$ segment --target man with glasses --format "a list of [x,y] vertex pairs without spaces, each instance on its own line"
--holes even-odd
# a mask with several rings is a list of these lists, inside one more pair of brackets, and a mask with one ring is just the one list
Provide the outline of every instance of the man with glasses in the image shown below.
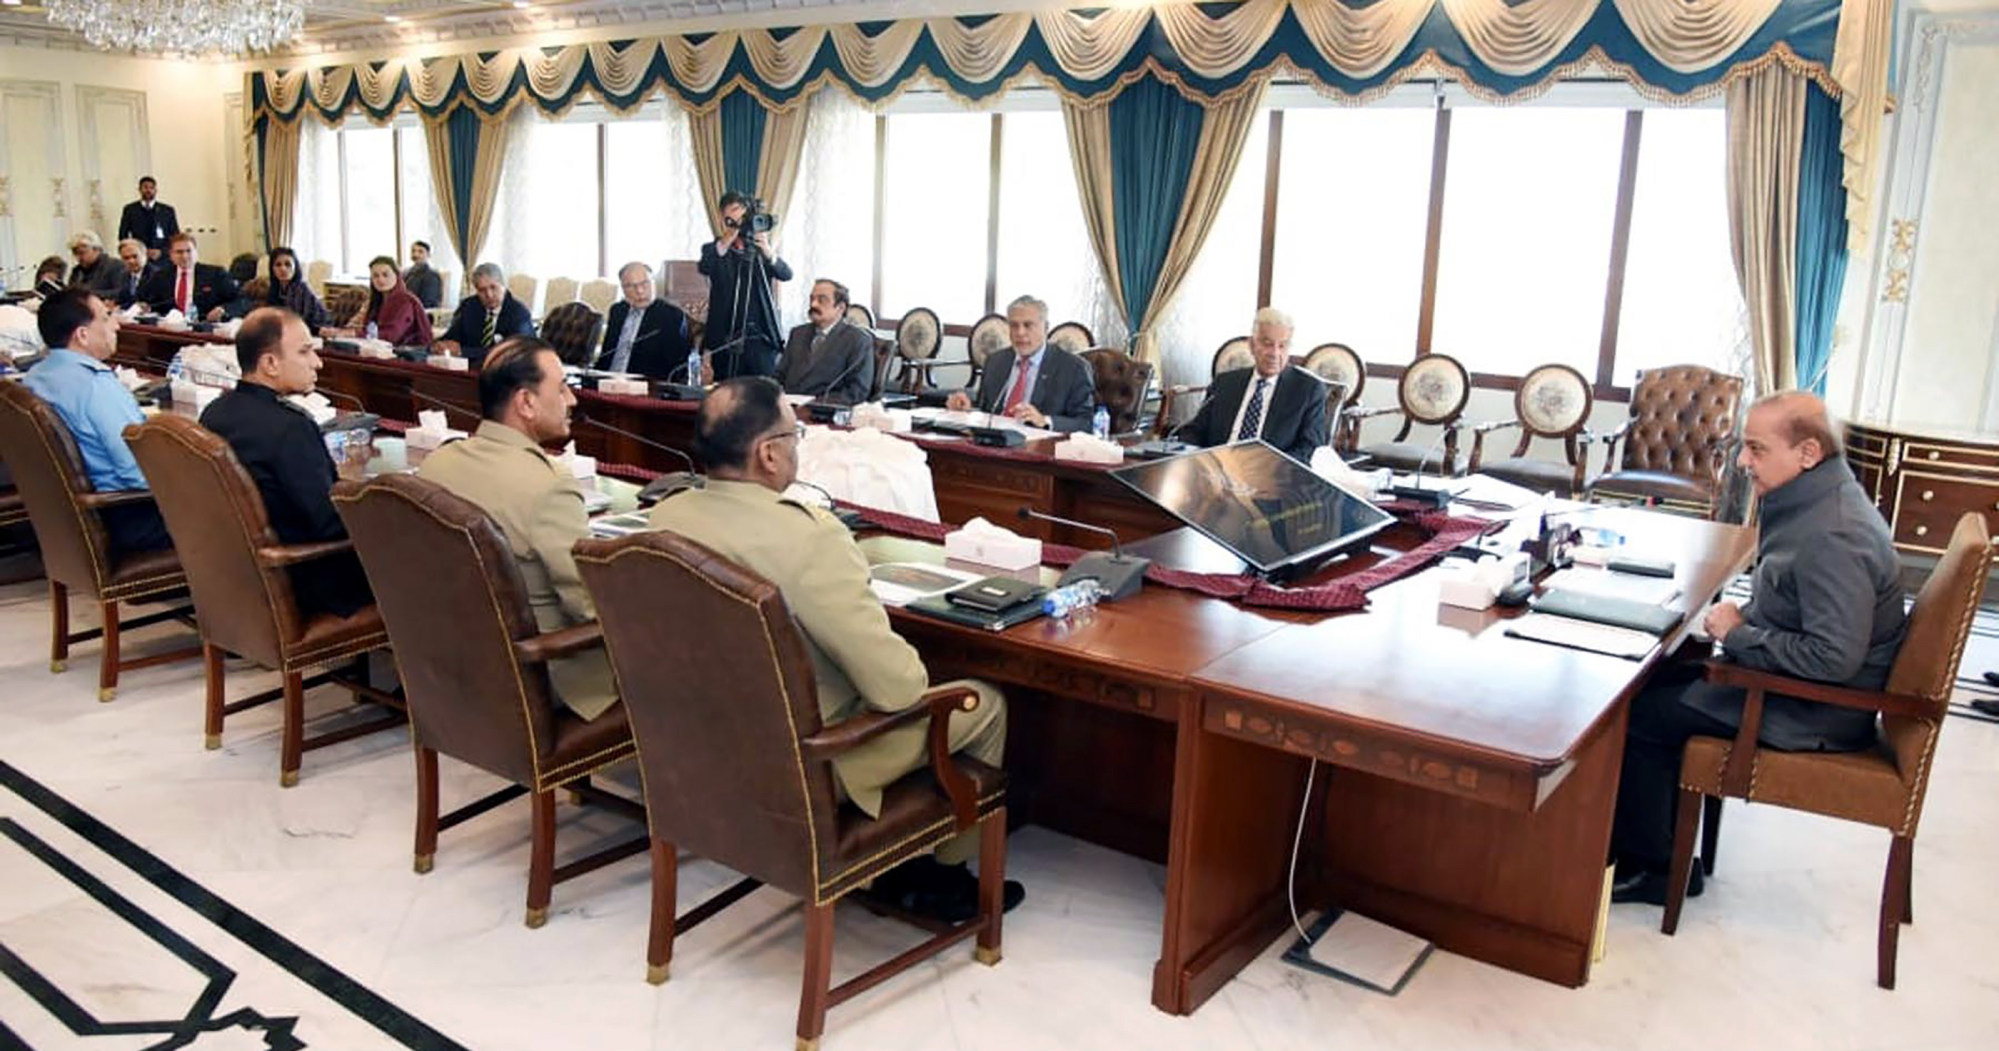
[[[688,318],[679,308],[656,296],[653,272],[647,264],[637,261],[626,264],[618,273],[624,299],[609,308],[602,347],[594,367],[612,372],[633,373],[664,380],[673,379],[676,373],[684,370],[692,347]],[[684,382],[700,383],[698,375]]]
[[[829,725],[868,711],[895,712],[913,705],[932,685],[916,649],[894,632],[880,602],[871,591],[868,562],[847,529],[832,515],[782,495],[797,475],[798,444],[804,432],[777,383],[766,377],[738,377],[719,384],[702,402],[696,420],[695,453],[708,468],[707,487],[680,491],[654,508],[650,525],[687,537],[763,576],[779,588],[811,654],[821,714]],[[948,922],[962,922],[977,914],[977,881],[965,865],[976,851],[976,831],[969,830],[939,846],[934,857],[919,857],[878,878],[870,893],[905,910]],[[884,788],[927,763],[927,723],[891,731],[832,760],[834,779],[843,795],[871,817],[880,817]],[[973,711],[954,713],[949,722],[950,749],[997,768],[1003,760],[1006,725],[1004,699],[995,687],[972,679],[980,701]],[[1010,909],[1025,896],[1018,882],[1005,883],[1005,904]]]
[[[582,489],[568,470],[552,460],[543,447],[568,440],[575,395],[564,381],[563,365],[553,348],[535,337],[507,338],[486,354],[478,380],[482,421],[472,437],[447,445],[426,457],[416,473],[480,507],[495,520],[514,555],[540,632],[547,632],[595,620],[594,605],[578,574],[571,548],[589,533]],[[604,651],[595,648],[548,664],[558,699],[585,720],[601,716],[618,698]]]

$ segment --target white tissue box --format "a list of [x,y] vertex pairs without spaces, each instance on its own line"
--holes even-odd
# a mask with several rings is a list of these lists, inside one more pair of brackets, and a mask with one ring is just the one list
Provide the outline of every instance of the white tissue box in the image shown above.
[[978,532],[960,529],[945,535],[944,544],[947,557],[1004,569],[1015,570],[1038,566],[1042,557],[1042,542],[1036,538]]
[[626,395],[644,397],[650,393],[649,382],[641,378],[605,377],[598,381],[598,391],[605,394]]
[[1439,602],[1445,605],[1474,610],[1484,610],[1495,604],[1498,594],[1519,579],[1524,579],[1527,567],[1524,556],[1517,554],[1498,559],[1470,561],[1454,558],[1441,562],[1437,568],[1439,576]]
[[888,409],[878,402],[855,406],[851,412],[849,422],[853,428],[870,428],[892,433],[908,433],[912,428],[912,416],[908,409]]
[[563,463],[567,466],[572,476],[580,481],[594,479],[597,475],[597,462],[595,458],[578,455],[567,455],[561,458]]
[[469,362],[466,358],[454,355],[432,354],[426,359],[426,363],[433,367],[454,371],[469,371]]
[[385,360],[393,360],[395,356],[392,345],[375,341],[364,341],[358,344],[358,355],[365,358]]
[[175,405],[191,405],[198,411],[204,409],[223,392],[218,388],[205,386],[182,380],[171,383],[171,399]]
[[1115,443],[1096,438],[1090,435],[1073,435],[1056,443],[1053,449],[1053,456],[1060,460],[1116,465],[1123,463],[1124,455],[1123,448]]
[[447,441],[468,437],[467,432],[448,428],[441,430],[419,427],[406,431],[404,437],[407,448],[411,450],[435,450]]

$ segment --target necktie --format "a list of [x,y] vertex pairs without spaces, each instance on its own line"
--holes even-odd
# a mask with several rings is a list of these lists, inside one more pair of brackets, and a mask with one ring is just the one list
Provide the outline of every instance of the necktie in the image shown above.
[[1264,405],[1265,390],[1268,380],[1259,376],[1252,394],[1245,410],[1240,428],[1236,438],[1242,440],[1254,438],[1259,435]]
[[1007,412],[1026,401],[1029,393],[1028,373],[1034,359],[1024,357],[1019,359],[1016,375],[1002,411]]
[[187,314],[189,307],[189,283],[190,276],[188,271],[183,269],[178,272],[176,296],[176,305],[183,315]]
[[488,311],[486,315],[483,330],[481,346],[489,349],[495,342],[497,316],[496,312]]

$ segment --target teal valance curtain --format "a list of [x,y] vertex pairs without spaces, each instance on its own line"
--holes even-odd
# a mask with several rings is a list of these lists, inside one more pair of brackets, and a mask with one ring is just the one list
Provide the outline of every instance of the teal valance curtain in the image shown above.
[[1848,261],[1846,206],[1848,197],[1842,183],[1840,103],[1813,84],[1807,86],[1800,146],[1795,259],[1795,369],[1797,386],[1823,395],[1832,351],[1834,328]]
[[465,283],[469,286],[470,269],[479,259],[493,214],[508,128],[504,120],[487,118],[471,108],[457,108],[444,115],[424,120],[430,171],[439,210],[445,220],[448,235],[459,258],[466,261]]
[[737,92],[723,97],[719,106],[722,144],[722,162],[726,188],[753,194],[756,188],[757,170],[761,159],[767,120],[767,109],[760,99],[746,92]]
[[696,171],[715,231],[722,231],[718,202],[724,191],[738,191],[761,199],[768,210],[782,217],[786,213],[803,151],[807,111],[804,106],[775,111],[759,97],[745,90],[725,94],[716,106],[690,115],[690,127]]

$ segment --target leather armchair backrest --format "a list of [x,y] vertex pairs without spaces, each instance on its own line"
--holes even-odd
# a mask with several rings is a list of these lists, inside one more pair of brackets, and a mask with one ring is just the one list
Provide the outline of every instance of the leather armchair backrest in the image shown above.
[[428,481],[411,475],[387,475],[366,482],[337,482],[333,498],[368,577],[394,650],[418,742],[522,784],[533,784],[537,758],[548,753],[553,743],[552,695],[546,667],[517,660],[512,643],[537,635],[536,623],[512,552],[494,521],[477,506]]
[[341,286],[327,290],[324,296],[324,303],[331,323],[337,326],[345,325],[357,314],[367,307],[369,293],[364,289],[351,286]]
[[1695,365],[1678,365],[1647,371],[1640,376],[1630,407],[1632,421],[1619,462],[1622,469],[1668,473],[1710,484],[1715,476],[1714,464],[1734,436],[1741,405],[1742,379]]
[[551,309],[540,327],[540,335],[557,353],[562,362],[569,365],[586,366],[591,362],[600,344],[603,318],[586,303],[571,301]]
[[1151,363],[1137,361],[1123,351],[1107,348],[1094,348],[1084,352],[1082,356],[1092,367],[1097,401],[1109,409],[1112,433],[1125,433],[1135,429],[1152,379],[1153,367]]
[[278,544],[259,491],[225,440],[186,417],[163,414],[127,431],[128,442],[153,491],[158,506],[173,536],[205,641],[269,667],[282,667],[281,640],[298,637],[300,617],[288,574],[283,569],[264,569],[256,559],[257,548]]
[[82,508],[75,497],[93,491],[72,434],[49,405],[18,382],[0,382],[0,456],[7,461],[35,532],[47,576],[51,580],[96,596],[110,569],[108,536],[97,514]]
[[1884,714],[1882,730],[1903,778],[1912,790],[1908,821],[1901,834],[1911,834],[1918,819],[1936,736],[1944,717],[1992,558],[1990,535],[1982,514],[1972,512],[1961,516],[1945,552],[1919,592],[1909,614],[1906,633],[1888,677],[1887,688],[1890,692],[1924,697],[1935,703],[1934,718],[1922,719]]
[[577,547],[578,567],[594,599],[639,756],[649,819],[655,836],[807,899],[817,891],[820,873],[834,857],[837,802],[828,763],[803,760],[798,741],[822,728],[810,657],[775,585],[698,543],[664,531],[582,542]]

